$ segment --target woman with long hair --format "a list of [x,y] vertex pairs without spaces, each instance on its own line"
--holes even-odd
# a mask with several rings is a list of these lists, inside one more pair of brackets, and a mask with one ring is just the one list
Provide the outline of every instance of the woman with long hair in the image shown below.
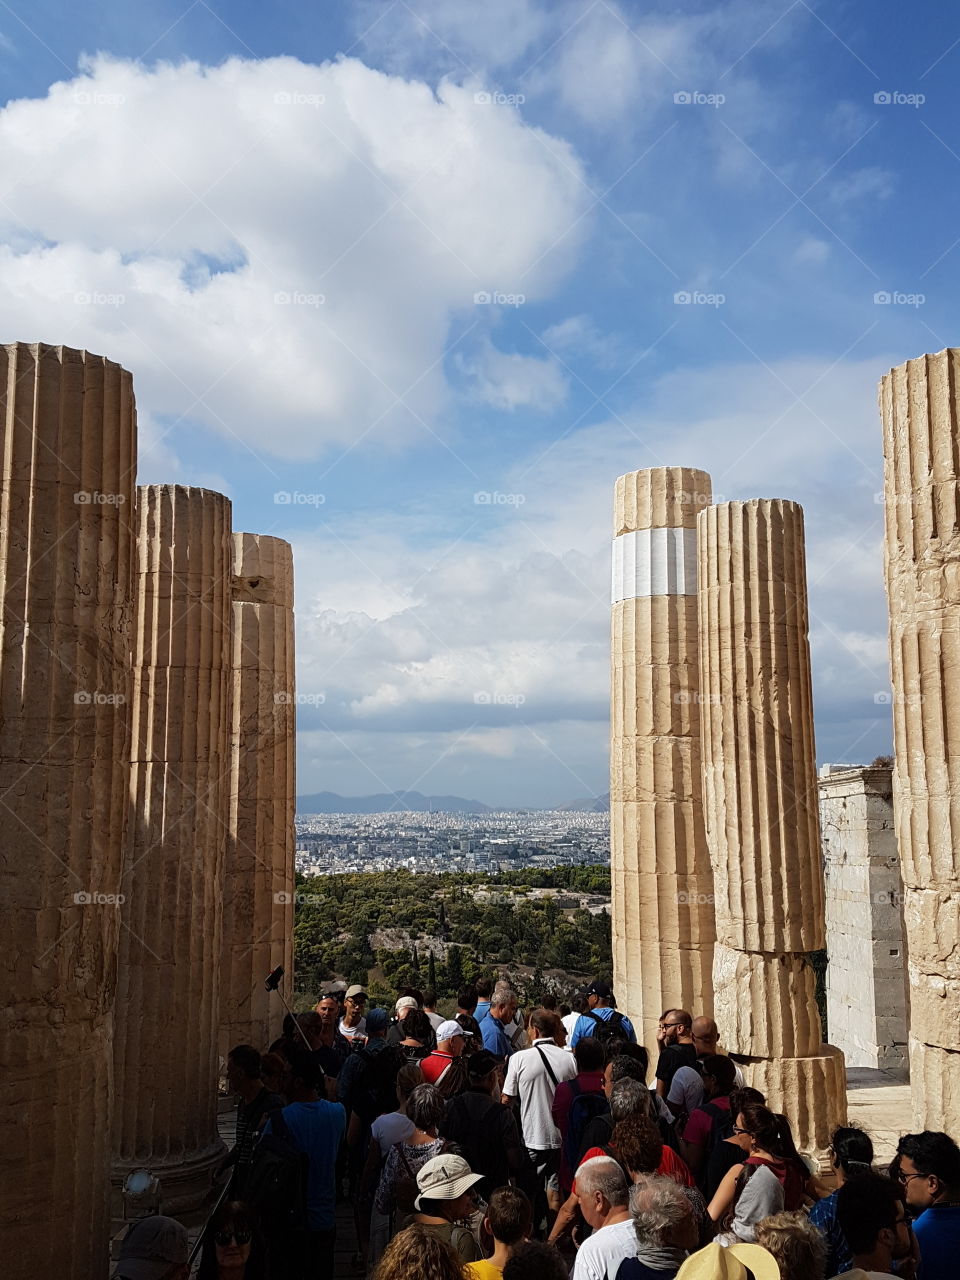
[[445,1114],[445,1102],[437,1088],[429,1084],[422,1084],[413,1090],[406,1104],[407,1114],[414,1127],[411,1135],[393,1144],[387,1156],[374,1199],[375,1208],[379,1213],[392,1215],[394,1231],[410,1224],[414,1210],[414,1201],[417,1195],[416,1174],[428,1160],[444,1151],[446,1144],[438,1134],[438,1127]]
[[836,1217],[838,1190],[853,1176],[871,1171],[874,1153],[872,1141],[867,1133],[853,1126],[841,1126],[834,1130],[829,1150],[835,1175],[836,1189],[815,1204],[810,1213],[810,1220],[824,1236],[827,1246],[827,1274],[833,1276],[852,1269],[853,1257]]
[[374,1274],[374,1280],[464,1280],[463,1266],[455,1250],[422,1225],[414,1224],[399,1232],[388,1244]]
[[390,1235],[390,1215],[378,1210],[374,1203],[374,1196],[386,1158],[395,1143],[408,1140],[414,1134],[414,1124],[407,1114],[407,1102],[416,1088],[424,1083],[422,1071],[416,1063],[406,1063],[398,1072],[396,1082],[397,1109],[378,1117],[372,1125],[367,1160],[361,1179],[360,1196],[362,1204],[370,1206],[368,1254],[369,1265],[375,1265],[381,1257]]
[[760,1103],[744,1106],[736,1117],[732,1135],[744,1153],[744,1158],[727,1172],[708,1207],[709,1217],[726,1229],[720,1240],[755,1242],[757,1224],[765,1217],[784,1211],[794,1211],[802,1206],[811,1178],[810,1172],[796,1150],[786,1116],[776,1114]]
[[265,1280],[268,1274],[266,1262],[266,1246],[259,1229],[256,1215],[250,1205],[239,1201],[229,1201],[222,1204],[207,1224],[204,1235],[198,1280]]

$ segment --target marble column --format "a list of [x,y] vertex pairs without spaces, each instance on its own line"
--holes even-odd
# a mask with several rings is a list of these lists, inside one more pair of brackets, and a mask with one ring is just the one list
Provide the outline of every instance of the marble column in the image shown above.
[[885,467],[886,582],[889,608],[895,755],[893,801],[902,871],[910,996],[909,1053],[915,1128],[955,1132],[960,1124],[960,695],[960,392],[960,350],[949,349],[907,361],[889,372],[879,385]]
[[292,547],[280,538],[244,533],[233,534],[233,683],[228,837],[224,889],[220,1048],[223,1056],[236,1044],[247,1043],[263,1050],[279,1035],[283,1012],[279,999],[264,990],[264,978],[278,965],[285,967],[284,991],[291,990],[293,957],[293,902],[295,863],[295,735],[293,577]]
[[824,888],[819,835],[802,509],[782,499],[717,504],[699,515],[699,610],[704,816],[714,875],[717,934],[714,964],[717,1021],[726,1050],[744,1057],[749,1082],[766,1093],[770,1106],[788,1115],[799,1147],[825,1152],[832,1128],[846,1115],[843,1055],[822,1041],[813,970],[807,954],[825,946]]
[[697,514],[711,501],[711,477],[696,469],[661,467],[621,475],[615,487],[612,598],[611,854],[614,987],[619,1007],[636,1021],[638,1038],[652,1048],[663,1009],[682,1006],[696,1015],[713,1013],[712,968],[714,933],[711,869],[702,818],[696,577]]
[[85,1280],[107,1274],[112,1027],[127,788],[129,779],[130,649],[134,586],[135,407],[131,375],[114,363],[83,351],[41,344],[0,346],[0,432],[3,466],[0,488],[0,821],[5,835],[0,862],[0,929],[4,939],[0,975],[0,1224],[5,1278]]
[[210,1171],[225,1153],[217,1128],[219,976],[222,940],[222,900],[228,806],[231,669],[231,504],[227,498],[205,489],[160,484],[138,489],[138,597],[133,659],[134,667],[131,820],[124,871],[115,1059],[116,1097],[114,1178],[119,1182],[132,1168],[147,1167],[161,1178],[163,1211],[185,1211],[200,1204],[210,1190]]

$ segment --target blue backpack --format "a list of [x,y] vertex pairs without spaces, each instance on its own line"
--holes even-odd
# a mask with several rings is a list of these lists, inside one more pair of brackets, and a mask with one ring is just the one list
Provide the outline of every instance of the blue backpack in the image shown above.
[[568,1125],[563,1147],[567,1166],[572,1175],[577,1167],[583,1134],[590,1121],[609,1112],[609,1104],[603,1092],[582,1091],[577,1078],[570,1082],[575,1095],[568,1114]]

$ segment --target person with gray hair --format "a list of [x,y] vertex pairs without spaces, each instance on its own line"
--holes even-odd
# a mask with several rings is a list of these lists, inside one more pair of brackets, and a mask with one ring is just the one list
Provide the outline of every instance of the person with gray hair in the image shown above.
[[578,1168],[574,1188],[581,1213],[594,1232],[579,1248],[573,1272],[573,1280],[615,1280],[621,1263],[636,1254],[636,1235],[629,1209],[629,1183],[623,1169],[617,1161],[607,1156],[601,1156],[586,1161]]
[[483,1039],[484,1048],[493,1053],[502,1064],[515,1051],[505,1027],[512,1022],[519,1005],[517,994],[509,985],[498,983],[491,997],[489,1011],[480,1022],[480,1028]]
[[615,1280],[673,1280],[689,1251],[697,1249],[698,1233],[691,1205],[683,1190],[671,1177],[641,1175],[630,1192],[630,1211],[636,1235],[636,1255],[621,1264]]

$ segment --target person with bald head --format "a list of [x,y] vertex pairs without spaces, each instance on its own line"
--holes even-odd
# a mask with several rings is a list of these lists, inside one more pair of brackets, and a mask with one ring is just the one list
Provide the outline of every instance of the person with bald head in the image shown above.
[[[680,1067],[675,1073],[666,1097],[667,1103],[677,1120],[677,1130],[681,1135],[686,1118],[707,1101],[703,1075],[703,1064],[706,1059],[718,1055],[719,1034],[716,1022],[712,1018],[701,1016],[692,1020],[691,1035],[697,1059],[694,1064]],[[744,1078],[739,1067],[732,1063],[734,1088],[743,1088]]]

